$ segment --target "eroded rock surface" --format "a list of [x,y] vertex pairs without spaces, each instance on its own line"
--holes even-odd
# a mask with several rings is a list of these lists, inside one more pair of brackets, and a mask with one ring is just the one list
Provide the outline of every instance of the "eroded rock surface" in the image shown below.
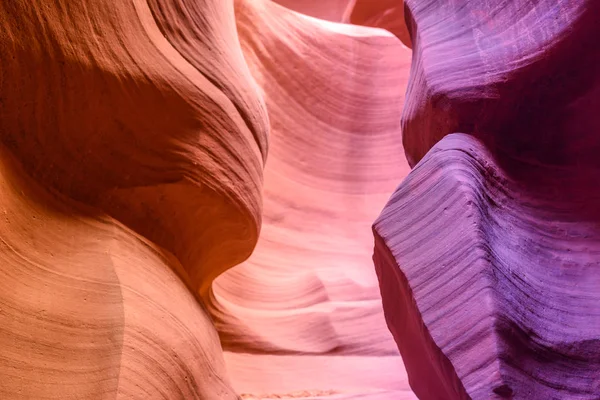
[[[406,380],[400,355],[385,325],[376,278],[369,261],[371,242],[369,226],[398,180],[408,172],[400,141],[400,113],[411,53],[391,34],[379,29],[338,24],[314,17],[342,21],[350,2],[331,3],[310,18],[266,0],[40,1],[0,3],[0,213],[0,271],[4,288],[0,293],[0,399],[186,399],[297,398],[367,399],[414,398]],[[223,273],[248,258],[256,245],[264,218],[263,235],[254,257],[237,269]]]
[[[3,289],[0,295],[1,323],[0,397],[10,399],[140,398],[149,399],[237,398],[228,380],[218,336],[208,314],[197,298],[218,274],[248,257],[257,241],[262,211],[262,172],[267,148],[268,121],[263,101],[243,59],[235,31],[233,2],[216,0],[189,4],[187,19],[178,20],[169,12],[172,2],[51,1],[3,2],[0,6],[0,126],[3,214],[0,253]],[[177,23],[177,34],[205,41],[205,46],[185,47],[168,31]]]
[[599,166],[595,154],[600,143],[600,120],[595,111],[600,103],[600,56],[598,24],[593,22],[600,9],[596,1],[506,1],[494,3],[479,1],[407,1],[414,56],[403,117],[403,142],[412,173],[402,182],[373,226],[376,240],[374,259],[380,282],[387,323],[404,358],[412,388],[421,399],[597,399],[600,395],[600,244],[598,202]]
[[457,133],[444,138],[426,156],[399,187],[375,224],[376,247],[375,258],[388,322],[403,355],[414,391],[422,399],[499,398],[596,399],[600,391],[600,301],[598,290],[600,279],[599,213],[595,206],[600,200],[600,192],[585,183],[600,178],[598,171],[532,166],[496,155],[471,136]]
[[412,167],[445,135],[457,132],[471,134],[515,157],[551,165],[596,164],[598,121],[591,112],[598,106],[600,52],[597,38],[600,32],[596,17],[600,11],[600,3],[591,0],[583,1],[564,0],[550,1],[503,0],[494,3],[486,1],[407,0],[409,26],[413,31],[413,63],[407,95],[408,100],[403,112],[403,142],[409,162]]
[[391,398],[413,398],[406,381],[401,359],[384,320],[377,280],[370,260],[372,241],[369,227],[396,184],[408,171],[400,140],[400,115],[411,53],[391,34],[382,30],[333,23],[303,16],[269,1],[253,1],[236,3],[238,30],[245,57],[265,99],[271,124],[269,155],[265,170],[263,226],[256,250],[247,262],[217,278],[211,303],[233,381],[240,393],[277,394],[333,391],[337,397],[379,396]]

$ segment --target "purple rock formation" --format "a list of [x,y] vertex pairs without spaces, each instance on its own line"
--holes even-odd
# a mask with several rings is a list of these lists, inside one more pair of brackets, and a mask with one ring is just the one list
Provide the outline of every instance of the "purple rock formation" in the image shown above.
[[599,1],[450,1],[407,0],[407,17],[414,47],[413,63],[403,118],[403,133],[406,155],[414,168],[390,200],[374,225],[376,269],[379,277],[387,323],[404,358],[412,388],[421,399],[600,399],[600,184],[600,117],[600,27],[595,20],[600,13]]

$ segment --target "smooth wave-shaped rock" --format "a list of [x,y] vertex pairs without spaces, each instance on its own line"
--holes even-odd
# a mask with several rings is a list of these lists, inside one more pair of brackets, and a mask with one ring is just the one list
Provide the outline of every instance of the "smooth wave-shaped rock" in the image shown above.
[[241,393],[295,393],[304,390],[333,391],[339,395],[351,396],[384,391],[395,398],[411,398],[398,351],[385,325],[377,282],[370,260],[372,241],[369,227],[391,191],[408,170],[401,145],[399,119],[411,53],[391,34],[382,30],[333,23],[301,15],[268,1],[241,1],[236,4],[238,31],[245,57],[265,99],[271,124],[269,155],[265,170],[263,227],[256,250],[247,262],[227,272],[215,282],[211,307],[222,341],[232,380]]
[[[3,5],[0,14],[4,34],[1,53],[14,55],[2,64],[2,117],[0,121],[1,140],[19,159],[37,180],[75,199],[98,206],[154,242],[174,253],[181,261],[196,286],[208,287],[211,278],[248,257],[256,242],[260,225],[262,171],[266,150],[267,121],[258,93],[236,94],[237,81],[233,72],[226,77],[206,78],[209,74],[187,61],[163,35],[150,8],[143,2],[125,2],[115,8],[103,1],[72,4],[11,3]],[[193,15],[178,24],[193,26],[197,35],[210,43],[212,34],[224,42],[230,33],[224,19],[234,31],[233,2],[218,2],[201,10],[209,26],[201,31]],[[249,76],[238,44],[233,38],[229,43],[204,49],[198,45],[191,54],[182,53],[191,60],[199,53],[213,60],[214,70],[238,72],[239,76]],[[223,253],[223,245],[231,249]]]
[[58,194],[49,192],[31,179],[3,146],[0,151],[1,216],[0,221],[0,257],[2,289],[0,293],[0,399],[189,399],[204,398],[233,400],[237,397],[228,380],[218,335],[208,314],[194,295],[183,268],[176,258],[96,209],[84,206]]
[[[0,397],[10,399],[140,398],[149,399],[237,398],[227,379],[221,347],[214,326],[196,294],[207,290],[215,276],[248,257],[257,241],[262,211],[262,172],[267,149],[268,120],[262,99],[245,63],[235,31],[233,1],[188,2],[185,15],[173,10],[174,2],[102,1],[4,2],[0,5],[0,135],[3,173],[2,198],[4,212],[1,254],[5,288],[0,294],[1,324]],[[195,46],[184,45],[196,39]]]
[[[0,397],[8,399],[236,399],[274,397],[352,399],[413,398],[395,344],[385,326],[375,274],[369,265],[370,225],[392,189],[408,170],[400,141],[400,113],[411,53],[391,34],[382,30],[327,22],[347,20],[352,1],[314,2],[308,17],[268,1],[250,0],[46,1],[0,3],[0,202],[4,215],[0,225],[0,271],[5,289],[0,292]],[[248,258],[256,245],[264,216],[263,234],[254,258],[213,282],[217,276]]]
[[445,137],[431,150],[399,187],[375,224],[376,249],[374,258],[380,281],[387,321],[403,355],[413,390],[422,399],[504,398],[525,399],[597,399],[600,390],[600,232],[598,228],[600,192],[586,183],[600,178],[598,170],[581,173],[580,169],[530,165],[490,151],[477,139],[462,133]]
[[600,3],[592,1],[457,1],[406,0],[407,20],[415,52],[403,115],[403,141],[409,163],[414,169],[396,191],[373,226],[376,241],[374,259],[379,278],[387,323],[404,358],[412,388],[421,399],[597,399],[600,393],[600,242],[597,181],[600,177],[598,159],[600,120],[596,114],[600,101],[600,28],[595,20],[600,11]]

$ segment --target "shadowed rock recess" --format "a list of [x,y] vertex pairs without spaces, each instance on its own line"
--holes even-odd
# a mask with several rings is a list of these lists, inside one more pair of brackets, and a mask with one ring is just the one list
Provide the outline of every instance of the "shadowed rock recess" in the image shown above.
[[597,156],[600,143],[600,46],[599,3],[595,1],[448,1],[406,0],[414,54],[403,117],[403,140],[408,161],[415,169],[402,181],[374,225],[375,259],[387,323],[399,346],[414,393],[421,399],[600,399],[600,163]]
[[500,399],[600,399],[600,178],[598,110],[600,106],[600,4],[595,0],[511,0],[181,0],[0,0],[0,400],[223,400],[302,399],[307,400]]

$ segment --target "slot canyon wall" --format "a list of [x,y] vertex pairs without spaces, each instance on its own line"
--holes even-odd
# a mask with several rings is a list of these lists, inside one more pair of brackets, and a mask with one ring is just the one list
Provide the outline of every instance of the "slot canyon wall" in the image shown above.
[[598,221],[597,108],[600,104],[599,4],[593,0],[530,1],[396,0],[31,0],[0,3],[0,399],[344,399],[351,400],[440,399],[600,399],[600,265]]
[[373,226],[376,240],[374,259],[380,281],[386,320],[400,348],[414,393],[422,399],[600,399],[600,205],[598,152],[600,139],[600,49],[599,3],[595,1],[451,1],[407,0],[407,24],[412,32],[413,59],[402,120],[403,144],[412,171],[399,186]]

